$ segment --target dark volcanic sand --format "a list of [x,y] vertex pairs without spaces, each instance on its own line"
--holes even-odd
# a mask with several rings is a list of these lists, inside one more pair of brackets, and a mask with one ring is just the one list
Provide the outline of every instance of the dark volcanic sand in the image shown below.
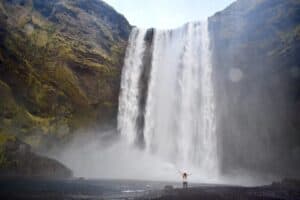
[[160,200],[175,200],[179,199],[188,200],[196,200],[200,199],[211,200],[268,200],[300,200],[300,189],[299,185],[287,184],[274,184],[269,186],[257,187],[220,186],[212,185],[192,185],[192,187],[187,189],[181,189],[163,190],[165,185],[172,185],[176,187],[179,187],[178,183],[169,183],[145,181],[113,180],[81,180],[77,179],[69,180],[56,180],[12,178],[0,178],[0,200],[11,199],[24,199],[49,200],[64,199],[68,200],[73,199],[97,200],[104,199],[136,199],[141,200],[145,199]]

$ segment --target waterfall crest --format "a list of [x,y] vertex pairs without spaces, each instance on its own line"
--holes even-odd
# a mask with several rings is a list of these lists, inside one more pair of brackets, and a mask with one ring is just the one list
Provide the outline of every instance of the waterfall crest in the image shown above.
[[[203,173],[218,174],[218,158],[215,113],[215,100],[212,76],[212,64],[210,46],[210,41],[207,22],[189,23],[178,29],[165,31],[155,30],[150,46],[151,59],[146,102],[144,105],[139,104],[139,100],[146,95],[140,91],[140,81],[144,67],[150,67],[143,63],[146,46],[147,30],[134,29],[131,34],[128,47],[123,70],[119,103],[118,128],[122,136],[131,144],[142,142],[146,152],[159,156],[179,167],[188,168],[192,166],[197,168],[203,171]],[[139,116],[143,116],[143,127],[139,126]],[[138,137],[141,133],[144,137]]]

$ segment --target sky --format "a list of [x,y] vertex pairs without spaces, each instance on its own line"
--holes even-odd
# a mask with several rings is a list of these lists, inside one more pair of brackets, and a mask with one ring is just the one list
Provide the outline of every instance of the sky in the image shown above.
[[233,0],[103,0],[107,3],[116,9],[120,13],[124,15],[131,24],[137,26],[141,28],[150,28],[152,27],[162,29],[166,29],[175,28],[180,26],[188,22],[192,21],[196,21],[203,20],[217,12],[222,10],[235,1]]

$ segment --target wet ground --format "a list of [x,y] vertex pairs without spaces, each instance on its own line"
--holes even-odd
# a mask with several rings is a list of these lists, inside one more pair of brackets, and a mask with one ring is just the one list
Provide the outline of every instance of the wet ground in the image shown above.
[[161,189],[167,184],[171,184],[175,186],[180,186],[175,183],[160,182],[125,180],[100,180],[80,179],[58,180],[23,178],[0,178],[0,200],[5,199],[39,199],[43,200],[62,199],[84,199],[88,200],[109,199],[134,199],[149,194],[149,191],[160,191],[157,193],[161,194]]
[[156,196],[151,197],[150,194],[147,198],[146,196],[140,199],[171,200],[175,200],[179,199],[186,200],[197,200],[201,199],[208,200],[300,200],[300,188],[292,188],[272,186],[255,187],[249,188],[245,187],[229,186],[205,186],[201,187],[198,187],[186,189],[175,189],[171,191],[163,192],[161,196]]
[[[145,181],[121,180],[87,180],[83,179],[61,180],[12,178],[0,178],[0,199],[25,199],[48,200],[57,199],[76,200],[80,199],[87,200],[114,199],[133,199],[142,200],[146,199],[161,200],[175,200],[179,199],[188,200],[200,199],[215,200],[229,200],[233,199],[242,200],[300,200],[300,189],[299,185],[287,184],[274,184],[269,186],[255,187],[241,187],[235,186],[213,185],[193,184],[187,189],[180,189],[181,185],[178,183]],[[166,185],[170,186],[164,189]]]

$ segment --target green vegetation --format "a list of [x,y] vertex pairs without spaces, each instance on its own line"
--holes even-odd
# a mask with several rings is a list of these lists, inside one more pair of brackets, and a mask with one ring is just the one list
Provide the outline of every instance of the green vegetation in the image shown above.
[[4,145],[5,145],[7,141],[14,141],[12,142],[16,141],[16,137],[13,135],[2,133],[0,131],[0,169],[3,169],[9,167],[11,163],[7,155],[6,150]]
[[14,135],[2,133],[0,135],[0,146],[2,146],[8,141],[16,141],[16,137]]
[[[80,0],[67,0],[62,4],[56,0],[45,1],[35,0],[24,0],[22,4],[18,1],[0,1],[0,99],[0,129],[4,132],[13,133],[36,148],[47,145],[48,139],[62,141],[69,137],[75,131],[81,128],[89,128],[100,124],[111,123],[116,116],[119,85],[122,62],[125,50],[127,37],[130,31],[130,26],[126,20],[111,8],[99,1],[89,0],[83,5]],[[108,12],[104,19],[100,12]]]

